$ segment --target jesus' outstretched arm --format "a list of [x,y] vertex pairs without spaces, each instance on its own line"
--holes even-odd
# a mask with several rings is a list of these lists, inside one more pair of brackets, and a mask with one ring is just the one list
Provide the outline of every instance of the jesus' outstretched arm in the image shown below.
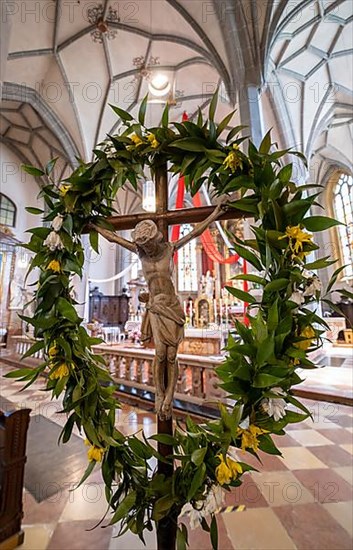
[[[223,202],[218,204],[213,212],[207,219],[200,223],[196,225],[194,229],[188,234],[183,237],[178,241],[174,245],[175,250],[178,250],[187,244],[193,239],[201,235],[209,226],[213,222],[217,220],[220,215],[226,208],[225,202]],[[229,198],[226,198],[225,201],[229,201]]]
[[116,243],[132,252],[137,253],[137,249],[136,245],[132,242],[119,236],[114,232],[98,226],[94,224],[90,224],[89,227],[95,230],[107,240],[110,242]]

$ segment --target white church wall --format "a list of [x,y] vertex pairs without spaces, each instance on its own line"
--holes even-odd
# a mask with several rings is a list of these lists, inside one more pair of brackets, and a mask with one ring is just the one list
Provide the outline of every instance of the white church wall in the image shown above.
[[24,232],[28,229],[37,226],[40,222],[40,217],[28,213],[25,209],[26,206],[43,207],[43,199],[36,199],[39,192],[38,186],[33,176],[25,173],[21,170],[21,162],[15,154],[4,145],[0,144],[1,189],[1,192],[12,200],[15,204],[17,208],[16,224],[14,228],[11,228],[15,237],[21,241],[28,241],[31,235]]
[[[107,241],[100,236],[99,237],[99,254],[96,254],[89,245],[86,245],[86,256],[89,262],[89,279],[98,279],[98,280],[110,278],[116,274],[116,245]],[[114,295],[115,283],[113,281],[108,283],[94,282],[91,283],[92,286],[98,286],[101,292],[106,295]]]

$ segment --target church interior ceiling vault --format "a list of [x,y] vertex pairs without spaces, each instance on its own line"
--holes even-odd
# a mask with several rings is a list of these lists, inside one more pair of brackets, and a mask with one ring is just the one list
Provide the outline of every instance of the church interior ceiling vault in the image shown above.
[[[171,118],[179,122],[185,110],[192,119],[199,105],[205,110],[217,85],[221,83],[221,97],[217,117],[222,119],[234,105],[238,109],[231,124],[243,122],[241,95],[251,85],[261,92],[263,131],[275,123],[281,147],[295,146],[319,164],[325,159],[351,169],[352,115],[352,0],[303,0],[299,2],[288,0],[209,0],[137,0],[130,2],[119,0],[55,0],[16,2],[5,1],[5,21],[10,26],[1,107],[1,139],[24,160],[36,164],[54,155],[62,158],[61,169],[73,164],[76,154],[89,161],[95,144],[117,129],[116,117],[108,104],[116,104],[135,115],[138,103],[148,91],[150,76],[156,71],[165,73],[171,81]],[[93,35],[97,30],[88,11],[94,7],[99,8],[103,20],[107,20],[112,37],[102,33],[100,40],[94,42]],[[150,102],[146,124],[151,126],[159,123],[164,99]],[[11,100],[11,89],[24,86],[31,98]],[[123,209],[136,208],[138,196],[133,193]],[[41,122],[33,126],[36,116]]]

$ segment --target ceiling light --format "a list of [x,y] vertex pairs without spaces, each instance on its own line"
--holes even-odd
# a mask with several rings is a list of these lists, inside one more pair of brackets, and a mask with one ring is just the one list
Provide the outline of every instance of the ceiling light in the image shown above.
[[171,88],[171,84],[167,75],[161,73],[157,73],[151,80],[149,84],[149,90],[151,94],[157,97],[162,97],[168,94]]

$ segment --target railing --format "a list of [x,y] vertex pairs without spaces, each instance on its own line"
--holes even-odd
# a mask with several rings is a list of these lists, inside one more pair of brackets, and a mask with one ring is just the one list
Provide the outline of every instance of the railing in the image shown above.
[[[224,396],[224,391],[217,386],[219,381],[214,369],[222,363],[222,357],[203,357],[192,355],[178,354],[179,374],[175,395],[175,399],[179,399],[197,404],[206,404],[210,405]],[[153,369],[154,350],[150,349],[120,347],[112,348],[105,345],[95,346],[95,351],[104,357],[112,377],[117,384],[145,391],[155,394]]]
[[[179,374],[175,396],[176,399],[196,404],[211,405],[224,397],[224,391],[217,386],[219,381],[214,369],[222,363],[222,357],[213,357],[178,354]],[[108,368],[115,382],[120,385],[129,388],[133,388],[153,394],[155,393],[153,368],[154,350],[141,348],[113,346],[102,344],[94,347],[94,352],[104,356]],[[16,355],[23,355],[33,345],[33,340],[23,336],[12,337],[12,346]],[[39,360],[43,358],[43,354],[41,350],[33,356]]]

